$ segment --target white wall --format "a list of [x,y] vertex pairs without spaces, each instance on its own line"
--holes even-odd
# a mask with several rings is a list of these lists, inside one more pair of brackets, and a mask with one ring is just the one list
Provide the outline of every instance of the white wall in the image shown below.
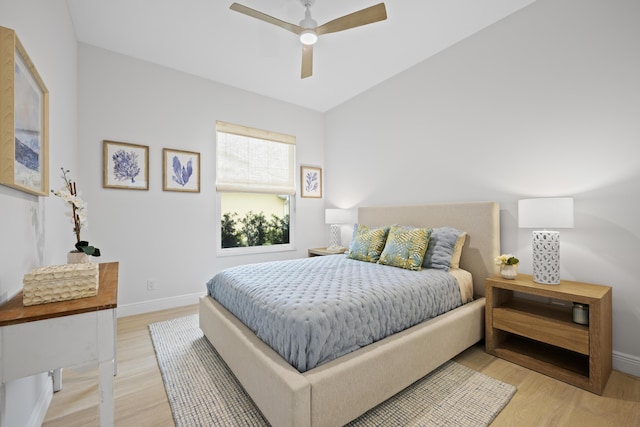
[[[89,205],[89,226],[86,238],[102,250],[101,261],[119,260],[119,315],[196,302],[196,296],[206,292],[205,284],[217,271],[236,264],[306,256],[307,248],[324,245],[324,199],[297,199],[295,205],[295,252],[216,257],[216,246],[219,236],[215,229],[216,200],[215,187],[215,121],[220,120],[297,136],[297,163],[324,166],[324,122],[321,114],[91,46],[79,44],[79,136],[83,194]],[[150,146],[149,192],[102,188],[102,143],[104,139]],[[201,152],[201,192],[197,194],[162,191],[162,147]],[[157,280],[157,291],[147,291],[147,279]]]
[[522,260],[520,272],[531,273],[531,230],[517,229],[517,199],[545,196],[571,196],[575,198],[575,228],[561,231],[562,278],[613,286],[614,367],[640,376],[640,289],[638,285],[640,240],[640,159],[637,155],[640,127],[640,3],[636,0],[540,0],[519,12],[333,110],[326,114],[326,204],[340,207],[436,201],[495,200],[501,204],[502,251],[514,253]]
[[[77,85],[77,45],[66,2],[62,0],[0,0],[0,26],[14,29],[48,89],[50,96],[49,112],[50,126],[50,185],[58,187],[59,167],[63,166],[77,173],[76,127],[77,111],[76,89]],[[0,303],[14,295],[22,289],[22,278],[30,269],[44,265],[65,263],[67,251],[73,249],[74,239],[71,226],[64,214],[66,208],[61,200],[51,197],[37,197],[0,185]],[[4,414],[8,425],[15,426],[39,425],[44,413],[51,391],[50,381],[46,374],[11,382],[6,386],[8,414]]]
[[[78,50],[64,0],[0,0],[0,25],[15,29],[50,91],[50,185],[59,187],[59,166],[71,169],[89,206],[89,227],[82,236],[103,249],[102,261],[120,260],[120,314],[180,304],[204,292],[204,282],[222,268],[241,263],[305,256],[307,248],[326,244],[323,205],[340,207],[453,200],[496,200],[502,204],[502,250],[520,256],[522,272],[531,272],[530,231],[517,229],[517,200],[522,197],[568,195],[576,199],[576,228],[562,231],[562,278],[613,285],[614,291],[614,349],[618,368],[639,375],[640,347],[636,332],[640,323],[637,255],[640,251],[640,160],[635,153],[640,135],[640,26],[640,4],[634,0],[542,0],[324,115],[85,45]],[[215,256],[214,125],[217,119],[296,135],[298,163],[324,167],[325,199],[296,199],[297,251],[258,256],[219,257]],[[22,275],[35,266],[62,263],[74,240],[61,200],[52,197],[38,198],[0,185],[0,298],[9,298],[21,289]],[[150,145],[150,190],[146,192],[102,188],[102,139]],[[200,194],[162,192],[161,151],[164,147],[202,152],[202,173]],[[34,425],[32,408],[36,407],[49,380],[44,375],[8,384],[9,425]],[[148,277],[158,280],[158,291],[145,291]]]

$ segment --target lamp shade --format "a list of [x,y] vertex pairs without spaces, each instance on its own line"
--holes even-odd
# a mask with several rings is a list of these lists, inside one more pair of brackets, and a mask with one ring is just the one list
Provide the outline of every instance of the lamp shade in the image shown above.
[[566,228],[574,228],[574,207],[573,198],[534,198],[532,199],[523,199],[518,201],[518,219],[520,228],[541,228],[545,229]]
[[325,224],[349,224],[354,222],[354,218],[353,211],[348,209],[325,209]]

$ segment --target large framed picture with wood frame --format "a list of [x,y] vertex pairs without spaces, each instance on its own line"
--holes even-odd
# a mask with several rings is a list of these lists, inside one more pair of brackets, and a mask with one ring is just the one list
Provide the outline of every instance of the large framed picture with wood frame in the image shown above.
[[48,90],[13,29],[0,27],[0,184],[39,196],[49,196],[48,161]]

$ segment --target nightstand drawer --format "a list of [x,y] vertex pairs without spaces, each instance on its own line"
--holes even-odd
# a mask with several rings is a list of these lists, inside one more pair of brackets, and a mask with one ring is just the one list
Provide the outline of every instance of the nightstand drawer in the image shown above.
[[534,315],[511,307],[500,307],[493,310],[493,328],[505,331],[546,343],[582,354],[589,355],[589,335],[588,328],[579,325]]

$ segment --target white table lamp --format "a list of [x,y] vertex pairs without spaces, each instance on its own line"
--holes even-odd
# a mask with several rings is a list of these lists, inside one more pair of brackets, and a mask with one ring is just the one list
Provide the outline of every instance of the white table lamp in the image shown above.
[[538,283],[545,284],[560,284],[560,247],[559,232],[545,229],[572,228],[574,224],[573,198],[537,198],[535,199],[524,199],[518,201],[518,219],[520,228],[540,228],[544,231],[533,231],[533,280]]
[[341,245],[340,231],[341,232],[340,224],[348,224],[354,221],[352,211],[347,209],[325,209],[325,223],[331,225],[330,234],[330,245],[326,250],[330,252],[340,252],[345,249]]

